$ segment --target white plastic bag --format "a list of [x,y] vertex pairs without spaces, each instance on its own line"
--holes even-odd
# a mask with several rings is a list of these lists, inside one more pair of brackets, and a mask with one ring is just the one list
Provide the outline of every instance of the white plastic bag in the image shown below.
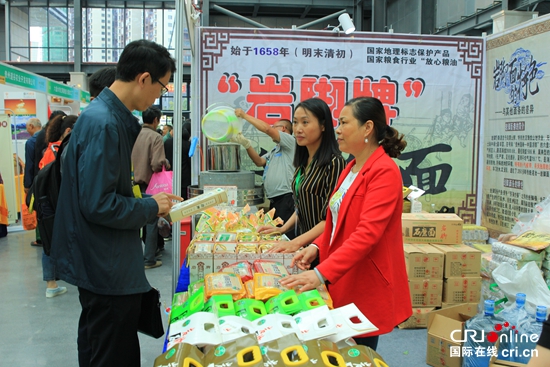
[[540,269],[536,266],[535,262],[530,262],[519,270],[515,270],[511,264],[507,263],[502,263],[493,271],[492,275],[499,288],[506,296],[510,301],[515,300],[517,293],[525,293],[527,303],[531,306],[530,309],[534,310],[539,305],[543,305],[550,308],[550,291],[546,283],[542,277]]
[[512,229],[512,233],[519,235],[527,231],[532,230],[536,232],[545,233],[550,233],[550,196],[549,196],[534,206],[534,212],[530,213],[520,213],[516,219],[516,223]]

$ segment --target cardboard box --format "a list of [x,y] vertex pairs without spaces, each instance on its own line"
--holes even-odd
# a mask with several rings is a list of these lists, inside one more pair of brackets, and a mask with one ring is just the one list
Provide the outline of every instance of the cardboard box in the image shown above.
[[465,304],[430,312],[428,315],[427,335],[427,349],[426,364],[436,367],[462,367],[462,362],[461,351],[462,343],[454,340],[463,340],[464,336],[464,325],[465,321],[477,314],[477,305]]
[[228,201],[226,190],[219,188],[213,190],[190,199],[184,201],[174,205],[166,218],[170,222],[175,222],[207,209]]
[[413,279],[409,281],[409,286],[412,304],[413,307],[425,307],[432,306],[437,307],[441,306],[442,298],[442,287],[443,281],[434,279]]
[[213,256],[212,252],[215,244],[213,242],[205,241],[192,241],[188,250],[188,265],[190,276],[190,283],[203,279],[205,275],[213,272]]
[[444,256],[443,252],[428,244],[405,244],[404,245],[404,250],[408,279],[422,279],[426,278],[443,279],[443,274]]
[[428,314],[436,308],[430,307],[425,308],[421,307],[412,308],[412,315],[407,320],[397,326],[400,329],[406,329],[427,328]]
[[454,245],[434,245],[434,247],[445,253],[444,278],[459,277],[479,277],[481,269],[481,251],[462,244],[458,244]]
[[442,302],[441,308],[447,308],[456,306],[461,305],[469,305],[476,308],[478,307],[478,303],[452,303]]
[[221,272],[221,270],[225,267],[229,265],[237,262],[237,258],[235,253],[216,253],[214,254],[213,255],[213,271],[211,272]]
[[189,262],[189,266],[190,281],[191,283],[204,278],[206,274],[213,273],[213,253],[193,253],[188,255]]
[[421,213],[402,213],[402,227],[403,239],[405,243],[418,243],[441,244],[460,244],[462,241],[462,232],[463,220],[455,214]]
[[479,302],[481,293],[481,277],[452,277],[444,280],[443,291],[443,302],[450,303],[475,303]]

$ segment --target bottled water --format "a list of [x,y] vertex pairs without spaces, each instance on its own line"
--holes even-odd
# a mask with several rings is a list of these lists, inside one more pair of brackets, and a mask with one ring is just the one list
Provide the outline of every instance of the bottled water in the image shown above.
[[466,321],[465,328],[466,339],[464,343],[462,352],[463,358],[463,362],[462,367],[488,367],[491,357],[497,353],[495,343],[498,339],[503,320],[494,314],[494,300],[485,300],[484,305],[484,310],[483,314],[479,314]]
[[519,339],[520,330],[527,330],[529,323],[535,319],[530,316],[525,308],[526,296],[524,293],[516,293],[516,300],[514,304],[506,307],[501,311],[499,315],[504,321],[500,341],[498,357],[500,360],[513,361],[517,350]]
[[544,321],[546,320],[547,310],[547,306],[537,306],[535,319],[532,319],[528,322],[520,324],[518,336],[516,345],[517,347],[512,355],[511,361],[526,364],[528,363],[531,357],[531,351],[536,348],[537,341],[542,331]]

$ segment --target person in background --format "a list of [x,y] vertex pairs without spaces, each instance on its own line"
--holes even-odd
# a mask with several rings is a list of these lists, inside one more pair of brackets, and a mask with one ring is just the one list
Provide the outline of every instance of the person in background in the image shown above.
[[[188,188],[191,184],[191,159],[189,155],[191,131],[191,124],[189,120],[182,124],[182,145],[181,152],[182,158],[181,173],[181,195],[186,201],[188,198]],[[168,161],[173,165],[173,140],[174,128],[169,133],[169,138],[164,143],[165,154]]]
[[116,74],[116,67],[105,67],[95,72],[90,76],[88,80],[88,84],[90,95],[90,100],[92,100],[98,96],[104,88],[108,87],[114,82]]
[[24,184],[24,189],[27,194],[34,180],[35,175],[38,170],[35,169],[37,165],[35,165],[34,158],[35,158],[36,138],[37,133],[42,130],[42,126],[41,121],[37,118],[30,118],[26,123],[26,131],[29,133],[30,137],[25,144],[25,161]]
[[542,331],[537,344],[536,350],[536,354],[532,354],[531,358],[528,363],[526,367],[547,367],[549,363],[550,359],[550,322],[548,318],[544,323]]
[[[248,155],[257,167],[265,167],[263,175],[264,187],[266,195],[270,203],[270,209],[275,209],[275,216],[281,218],[285,223],[292,216],[295,210],[294,200],[291,187],[295,169],[293,163],[296,147],[296,140],[292,135],[292,125],[290,121],[282,119],[271,125],[244,112],[240,107],[235,110],[236,116],[246,120],[261,132],[268,135],[277,144],[270,152],[262,156],[257,153],[251,145],[250,141],[240,133],[232,137],[230,141],[238,143],[244,147]],[[295,234],[293,230],[286,232],[287,236],[291,239],[295,238]]]
[[295,201],[296,210],[285,224],[281,228],[264,226],[257,229],[261,233],[270,233],[276,231],[284,233],[292,231],[297,227],[297,237],[290,241],[281,242],[269,251],[276,252],[294,252],[304,246],[308,245],[324,231],[329,196],[332,192],[345,165],[345,162],[338,148],[334,133],[332,114],[328,106],[322,99],[312,98],[301,102],[296,106],[293,119],[293,130],[297,145],[294,160],[295,172],[292,185]]
[[[25,194],[27,195],[33,183],[35,175],[38,171],[38,162],[35,163],[36,140],[39,132],[42,131],[42,124],[38,118],[30,118],[26,124],[26,129],[30,136],[30,137],[25,144],[25,163],[23,184]],[[38,228],[35,229],[36,235],[36,240],[31,242],[31,246],[41,246],[42,244]]]
[[[47,124],[46,138],[49,144],[39,165],[40,170],[41,169],[56,159],[57,152],[64,138],[71,132],[78,117],[79,116],[72,115],[66,116],[58,115]],[[57,275],[55,263],[44,251],[42,254],[42,260],[43,280],[46,281],[46,297],[49,298],[55,297],[63,294],[67,292],[67,287],[58,286],[57,281]]]
[[163,142],[165,142],[171,135],[173,129],[172,125],[169,125],[167,124],[163,126],[161,135],[162,133]]
[[164,216],[169,212],[174,200],[183,200],[175,195],[163,193],[140,199],[139,190],[132,186],[132,149],[142,127],[131,112],[135,110],[144,111],[166,92],[166,85],[176,69],[175,62],[166,48],[151,41],[138,40],[129,43],[119,57],[115,82],[100,93],[80,115],[71,135],[62,164],[63,175],[59,195],[65,199],[58,202],[55,219],[51,257],[55,262],[60,279],[78,287],[81,312],[78,331],[78,351],[79,365],[99,367],[116,366],[140,366],[140,348],[137,332],[141,309],[142,294],[152,288],[146,277],[143,262],[143,252],[138,230],[157,217]]
[[34,156],[35,172],[38,172],[39,168],[38,165],[42,158],[45,150],[47,147],[48,143],[46,139],[46,131],[48,123],[57,116],[61,115],[62,116],[66,116],[66,113],[60,110],[54,110],[50,115],[47,123],[43,127],[36,135],[35,154]]
[[[160,122],[161,112],[158,107],[153,106],[144,111],[142,115],[143,121],[142,129],[135,143],[132,153],[132,161],[134,169],[134,182],[139,185],[142,195],[146,195],[145,194],[153,173],[162,171],[163,166],[169,169],[170,165],[165,156],[164,147],[162,138],[156,131]],[[144,263],[145,269],[149,269],[158,267],[162,265],[162,261],[155,259],[158,256],[159,244],[165,245],[163,240],[158,233],[158,218],[155,218],[147,224],[143,230],[145,240],[144,255]]]
[[78,116],[74,115],[62,116],[64,115],[58,115],[48,123],[46,130],[46,138],[48,145],[39,164],[39,169],[41,169],[52,161],[56,159],[57,152],[63,140],[72,130]]
[[313,289],[326,282],[335,307],[339,307],[354,303],[379,330],[365,336],[353,337],[356,342],[376,350],[379,335],[390,332],[393,328],[411,315],[412,309],[404,257],[400,256],[403,250],[403,243],[401,227],[402,201],[402,180],[399,168],[392,159],[398,157],[406,146],[403,136],[387,124],[383,105],[377,98],[362,97],[349,100],[339,115],[339,125],[336,130],[338,144],[341,151],[352,154],[355,158],[344,170],[330,199],[326,225],[322,234],[305,249],[294,256],[292,263],[304,270],[309,269],[314,259],[319,255],[320,264],[311,270],[284,278],[279,282],[290,289],[300,286],[302,291]]

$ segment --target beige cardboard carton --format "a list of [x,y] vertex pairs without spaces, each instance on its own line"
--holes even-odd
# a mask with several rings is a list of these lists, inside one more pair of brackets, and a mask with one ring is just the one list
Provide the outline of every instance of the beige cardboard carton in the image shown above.
[[412,306],[415,307],[427,307],[432,306],[437,307],[441,306],[442,298],[442,287],[443,281],[435,279],[413,279],[409,281],[409,287],[411,296]]
[[465,304],[430,312],[428,316],[427,335],[427,352],[426,363],[434,367],[462,367],[462,361],[461,353],[453,354],[453,351],[457,352],[457,348],[461,348],[462,343],[453,340],[463,340],[464,323],[477,313],[477,305]]
[[190,199],[184,201],[174,205],[166,218],[170,222],[175,222],[207,209],[228,201],[226,190],[219,188],[213,190]]
[[443,302],[450,303],[474,303],[479,302],[481,294],[481,277],[452,277],[444,280],[443,291]]
[[410,244],[404,243],[404,250],[408,279],[422,279],[426,278],[443,279],[443,274],[444,256],[443,252],[428,244]]
[[478,303],[452,303],[442,302],[441,308],[447,308],[462,305],[468,305],[472,307],[477,308],[478,307]]
[[445,278],[458,277],[479,277],[481,269],[481,251],[462,244],[457,244],[455,245],[434,245],[434,247],[445,253],[444,276]]
[[462,242],[462,230],[463,222],[461,218],[454,214],[422,213],[402,213],[402,227],[403,239],[405,243],[418,243],[441,244],[458,244]]
[[426,307],[428,308],[420,307],[413,307],[412,312],[412,316],[402,323],[398,325],[398,329],[408,329],[427,328],[428,314],[436,308],[432,307]]
[[213,272],[213,254],[212,254],[214,243],[212,242],[200,242],[198,241],[191,244],[188,256],[188,264],[190,276],[190,281],[191,283],[204,278],[206,274],[209,274]]
[[223,243],[216,243],[214,247],[213,260],[213,272],[220,272],[222,268],[237,261],[237,257],[236,252],[237,242],[225,242]]

